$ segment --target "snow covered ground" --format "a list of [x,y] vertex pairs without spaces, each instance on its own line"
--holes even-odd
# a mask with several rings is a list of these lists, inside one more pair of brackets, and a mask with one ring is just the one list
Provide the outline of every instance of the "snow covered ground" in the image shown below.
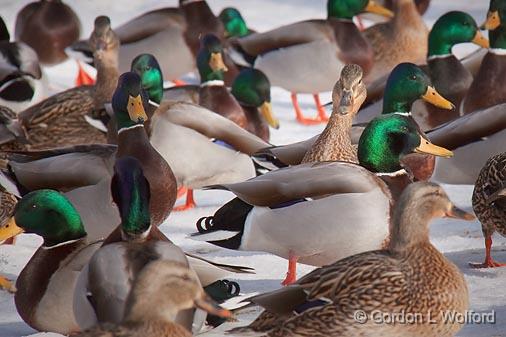
[[[468,267],[468,261],[482,261],[484,254],[481,227],[477,221],[467,222],[452,220],[436,220],[431,229],[432,242],[462,269],[469,286],[471,298],[471,309],[482,312],[496,311],[496,324],[478,325],[467,324],[458,336],[506,336],[506,268],[490,270],[473,270]],[[211,191],[196,191],[196,200],[199,207],[190,211],[172,214],[161,228],[170,238],[187,250],[221,262],[247,265],[256,268],[256,274],[236,276],[244,293],[270,290],[279,287],[288,263],[284,260],[264,253],[228,251],[205,243],[193,241],[187,238],[188,234],[195,231],[195,221],[200,217],[212,214],[218,207],[231,198],[230,193]],[[283,24],[310,18],[321,18],[325,16],[325,0],[240,0],[207,0],[217,14],[226,5],[239,7],[250,27],[261,31]],[[114,27],[148,10],[164,6],[175,6],[177,1],[138,0],[122,1],[86,0],[66,0],[76,11],[82,20],[84,37],[90,33],[94,17],[103,14],[110,15]],[[309,138],[322,130],[324,125],[308,127],[295,123],[289,95],[286,91],[275,87],[272,93],[273,107],[281,122],[281,129],[271,131],[273,144],[284,144]],[[0,273],[15,279],[41,241],[35,235],[22,235],[14,246],[0,246]],[[16,312],[12,295],[0,291],[0,337],[15,337],[37,333],[24,323]],[[488,6],[488,0],[459,1],[447,0],[433,0],[429,10],[425,17],[429,26],[442,14],[450,10],[466,10],[480,23],[484,20]],[[62,88],[72,84],[76,64],[68,62],[62,65],[45,69],[55,88]],[[471,209],[472,186],[455,186],[445,185],[446,189],[456,204],[467,210]],[[16,12],[29,1],[25,0],[1,0],[0,12],[12,33]],[[495,237],[493,256],[499,261],[506,260],[506,239]],[[232,325],[245,325],[259,313],[255,309],[237,315],[239,322]],[[301,105],[308,115],[316,113],[310,97],[300,96]],[[470,44],[456,47],[457,54],[462,55],[474,49]],[[228,324],[207,335],[219,336],[232,324]],[[311,267],[300,265],[299,276],[310,271]],[[321,99],[325,102],[331,97],[327,92]],[[48,337],[54,334],[37,334]]]

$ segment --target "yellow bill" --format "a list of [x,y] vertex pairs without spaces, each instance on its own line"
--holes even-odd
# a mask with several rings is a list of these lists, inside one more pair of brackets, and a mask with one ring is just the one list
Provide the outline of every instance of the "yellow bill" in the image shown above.
[[485,37],[483,35],[480,31],[477,31],[472,41],[470,41],[484,48],[489,48],[489,40]]
[[394,17],[394,13],[390,10],[380,5],[373,0],[370,0],[367,5],[365,9],[366,12],[368,12],[376,14],[390,18]]
[[142,123],[148,120],[143,104],[141,95],[140,94],[135,97],[133,97],[129,95],[127,111],[131,120],[136,123]]
[[210,62],[209,60],[209,65],[213,71],[228,71],[228,69],[224,63],[223,58],[221,52],[214,52],[216,53],[211,53]]
[[466,220],[470,221],[475,219],[475,217],[473,214],[466,212],[463,210],[459,208],[454,205],[451,205],[450,209],[446,212],[445,216],[451,218]]
[[270,126],[276,129],[280,128],[279,127],[279,121],[275,116],[272,110],[272,106],[270,102],[265,101],[259,108],[261,113],[263,117]]
[[491,12],[489,11],[487,14],[487,18],[485,22],[479,27],[482,29],[490,30],[494,30],[496,29],[500,26],[501,22],[498,10]]
[[449,110],[454,109],[455,107],[450,101],[446,99],[438,93],[434,87],[430,86],[429,85],[426,92],[422,97],[423,99],[437,107]]
[[420,137],[420,144],[415,150],[416,153],[431,154],[437,156],[449,158],[453,156],[453,152],[442,147],[433,144],[428,140],[421,136]]
[[0,227],[0,242],[4,241],[24,232],[24,230],[18,226],[17,225],[14,219],[14,217],[11,217],[7,223],[4,226]]

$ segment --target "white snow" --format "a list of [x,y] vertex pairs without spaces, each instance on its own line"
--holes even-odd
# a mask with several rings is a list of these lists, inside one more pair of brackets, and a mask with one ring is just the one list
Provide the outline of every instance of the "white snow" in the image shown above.
[[[476,311],[496,311],[496,324],[477,325],[467,324],[457,336],[506,336],[506,267],[489,270],[473,270],[467,264],[471,261],[482,261],[484,257],[483,239],[479,221],[436,220],[431,229],[432,242],[450,259],[456,263],[465,275],[470,290],[471,308]],[[186,250],[225,263],[248,265],[256,269],[256,275],[236,275],[244,293],[268,291],[279,287],[288,265],[285,260],[265,253],[239,252],[223,249],[201,242],[193,241],[186,236],[196,230],[195,223],[198,218],[212,214],[217,208],[232,197],[230,193],[213,191],[196,191],[195,197],[199,207],[194,210],[172,214],[161,228],[169,237]],[[325,0],[240,0],[207,0],[216,14],[225,6],[238,6],[250,27],[261,31],[299,20],[325,17]],[[83,24],[83,36],[87,37],[91,30],[94,17],[103,14],[110,16],[114,27],[148,10],[165,6],[177,6],[177,1],[138,0],[122,1],[87,0],[66,0],[79,15]],[[280,130],[271,130],[273,144],[284,144],[309,138],[322,130],[323,125],[309,127],[300,125],[295,122],[289,94],[282,89],[274,88],[272,92],[273,107],[282,124]],[[42,240],[34,235],[21,235],[14,246],[0,245],[0,273],[14,280]],[[34,336],[49,337],[57,335],[38,333],[25,324],[17,314],[12,294],[0,291],[0,337]],[[464,10],[473,15],[479,24],[484,20],[489,2],[485,0],[474,1],[433,0],[425,18],[429,26],[442,14],[450,10]],[[53,90],[61,89],[72,85],[76,69],[74,61],[45,69],[51,81]],[[471,211],[472,186],[458,186],[444,185],[455,204]],[[30,1],[24,0],[1,0],[1,13],[12,34],[16,14],[20,8]],[[236,317],[240,322],[227,324],[205,335],[222,336],[222,331],[234,326],[248,324],[258,313],[259,309],[248,309]],[[498,236],[494,238],[493,255],[499,261],[506,260],[506,240]],[[301,105],[308,116],[316,114],[311,96],[302,96],[300,98]],[[464,55],[475,48],[471,44],[456,47],[457,54]],[[309,272],[313,267],[300,265],[298,269],[299,276]],[[326,102],[331,98],[328,92],[322,95],[322,102]]]

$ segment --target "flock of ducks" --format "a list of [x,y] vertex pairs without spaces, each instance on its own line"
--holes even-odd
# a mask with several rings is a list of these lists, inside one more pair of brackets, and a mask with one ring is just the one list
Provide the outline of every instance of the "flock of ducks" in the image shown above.
[[[469,306],[467,286],[461,271],[429,242],[429,224],[436,216],[472,220],[474,216],[454,206],[441,186],[426,180],[475,185],[472,202],[484,233],[486,253],[484,263],[470,265],[476,268],[502,267],[491,257],[492,235],[496,232],[506,236],[506,153],[501,152],[506,135],[506,93],[503,89],[506,67],[506,0],[492,0],[483,27],[464,11],[450,11],[439,18],[429,32],[422,17],[430,0],[327,0],[327,18],[303,21],[260,33],[249,28],[238,9],[226,8],[216,17],[205,0],[180,0],[179,7],[158,9],[141,15],[115,28],[107,16],[96,17],[90,38],[80,41],[80,20],[71,8],[58,0],[43,0],[26,5],[17,15],[13,43],[5,23],[0,23],[0,202],[0,240],[9,241],[22,232],[39,235],[44,241],[13,283],[0,276],[0,287],[12,292],[19,315],[33,329],[82,336],[188,336],[232,318],[232,313],[218,304],[239,294],[239,284],[225,279],[236,273],[253,273],[252,268],[215,262],[183,251],[158,229],[172,211],[196,207],[192,189],[227,190],[236,195],[212,215],[199,219],[191,238],[229,249],[268,252],[289,260],[288,270],[281,289],[247,298],[247,303],[265,309],[249,326],[233,329],[230,333],[274,336],[453,336],[463,325],[437,317],[413,324],[362,324],[354,318],[354,312],[412,313],[465,312]],[[269,127],[280,128],[271,105],[271,84],[290,91],[297,121],[303,124],[327,123],[321,134],[299,143],[277,146],[269,144]],[[77,86],[47,97],[48,79],[42,66],[60,63],[70,55],[97,68],[96,80],[79,68]],[[313,94],[317,117],[306,118],[298,105],[297,94]],[[454,45],[470,42],[484,48],[460,60],[451,53]],[[383,16],[383,21],[363,30],[364,12]],[[332,110],[329,116],[318,94],[332,89]],[[193,70],[199,73],[200,84],[186,84],[178,78]],[[297,263],[311,264],[317,269],[297,279]],[[175,200],[187,193],[185,205],[175,208]],[[488,40],[479,29],[489,30]]]

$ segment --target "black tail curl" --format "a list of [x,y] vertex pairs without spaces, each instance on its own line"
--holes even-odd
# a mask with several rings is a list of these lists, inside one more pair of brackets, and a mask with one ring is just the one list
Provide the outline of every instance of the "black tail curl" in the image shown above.
[[198,220],[196,224],[197,229],[199,233],[206,233],[212,231],[213,229],[214,216],[210,216],[206,217],[203,217]]

